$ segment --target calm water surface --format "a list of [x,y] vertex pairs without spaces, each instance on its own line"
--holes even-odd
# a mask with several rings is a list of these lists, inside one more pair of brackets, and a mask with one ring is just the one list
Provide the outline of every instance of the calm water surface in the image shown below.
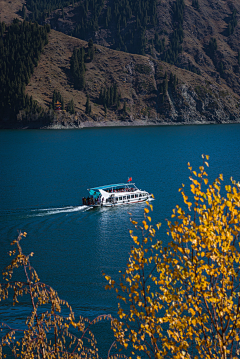
[[[34,252],[33,264],[41,279],[56,289],[60,297],[68,301],[73,307],[76,315],[81,315],[93,318],[99,314],[108,313],[115,315],[117,308],[116,300],[113,292],[105,291],[102,270],[116,278],[119,271],[125,268],[132,243],[127,230],[131,228],[128,212],[131,211],[135,219],[140,220],[143,216],[143,204],[85,211],[81,204],[81,197],[87,195],[86,188],[113,183],[124,182],[131,176],[138,187],[155,194],[153,222],[160,221],[164,223],[161,238],[165,243],[168,239],[164,232],[166,218],[170,218],[172,208],[177,204],[181,204],[181,199],[178,189],[182,183],[189,184],[187,162],[190,161],[196,169],[201,166],[201,153],[210,155],[210,166],[208,170],[210,181],[222,172],[227,185],[231,176],[240,180],[240,125],[216,125],[212,126],[187,126],[66,130],[0,131],[1,170],[0,175],[0,249],[0,270],[10,262],[7,253],[10,249],[10,242],[17,236],[18,230],[26,231],[28,235],[23,244],[25,252]],[[27,313],[30,303],[26,302],[22,307],[11,309],[8,303],[0,305],[0,321],[4,320],[13,323],[19,323],[21,316]],[[113,338],[101,333],[109,329],[103,325],[98,328],[103,357]]]

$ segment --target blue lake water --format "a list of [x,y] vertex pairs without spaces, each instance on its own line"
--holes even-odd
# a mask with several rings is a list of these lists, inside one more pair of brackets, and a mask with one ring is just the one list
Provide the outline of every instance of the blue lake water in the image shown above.
[[[1,169],[0,176],[0,249],[0,267],[1,271],[10,261],[7,252],[11,249],[10,242],[17,237],[18,229],[29,233],[23,243],[24,252],[34,252],[32,263],[42,280],[56,289],[61,297],[71,304],[76,314],[93,318],[100,314],[116,314],[117,302],[114,293],[103,289],[106,283],[102,275],[102,270],[117,279],[118,271],[125,268],[132,242],[127,231],[131,228],[128,211],[137,220],[142,220],[144,204],[135,204],[122,207],[87,210],[82,207],[81,198],[87,195],[86,188],[114,183],[121,183],[132,177],[137,186],[154,194],[154,204],[153,222],[161,221],[164,225],[160,236],[164,243],[169,240],[165,233],[165,219],[171,217],[171,211],[174,206],[182,203],[178,189],[182,183],[189,184],[187,164],[189,161],[196,169],[202,164],[201,153],[210,155],[210,166],[208,170],[210,181],[222,172],[226,185],[231,177],[240,180],[240,125],[205,125],[203,126],[175,126],[70,130],[30,130],[24,131],[4,130],[0,132]],[[0,320],[9,321],[16,324],[28,310],[30,303],[25,302],[22,307],[11,309],[10,305],[0,302]],[[100,345],[104,357],[112,340],[107,325],[101,325],[98,330]]]

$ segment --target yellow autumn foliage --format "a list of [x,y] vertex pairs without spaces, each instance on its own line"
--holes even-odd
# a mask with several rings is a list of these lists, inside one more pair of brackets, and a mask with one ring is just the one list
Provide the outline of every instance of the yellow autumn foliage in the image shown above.
[[[19,303],[19,298],[29,296],[29,302],[32,306],[30,314],[26,319],[26,328],[16,328],[4,322],[0,322],[0,359],[8,357],[13,358],[32,359],[60,359],[99,358],[97,343],[92,331],[92,326],[96,323],[102,320],[112,320],[111,315],[100,315],[91,321],[86,318],[80,317],[79,320],[75,319],[74,313],[71,306],[65,301],[60,299],[56,291],[48,285],[41,282],[35,270],[32,266],[29,258],[34,254],[25,255],[22,250],[21,241],[28,234],[25,232],[19,234],[17,239],[12,242],[17,248],[9,252],[9,255],[14,257],[3,273],[3,281],[0,285],[0,302],[7,299],[13,292],[13,305]],[[22,281],[17,281],[13,279],[14,271],[21,269],[26,279]],[[8,356],[9,351],[13,354]],[[64,310],[65,314],[60,313]]]
[[[210,185],[204,168],[208,165],[209,156],[202,155],[203,162],[198,171],[193,171],[192,166],[188,163],[190,174],[190,190],[186,196],[183,183],[180,190],[183,200],[183,207],[177,205],[173,210],[167,231],[168,245],[164,246],[158,238],[161,223],[153,225],[151,217],[153,206],[147,202],[142,223],[130,219],[133,227],[129,232],[134,244],[131,250],[126,268],[117,282],[106,274],[107,289],[115,290],[118,301],[118,320],[106,315],[100,316],[90,323],[85,317],[76,320],[71,306],[65,301],[60,299],[55,291],[49,286],[41,282],[29,259],[33,254],[26,255],[22,252],[21,241],[27,235],[24,231],[12,244],[17,247],[8,253],[13,259],[3,274],[4,282],[0,284],[0,300],[8,299],[9,289],[13,290],[13,305],[25,294],[29,295],[32,306],[32,311],[26,322],[27,329],[20,331],[22,335],[21,341],[16,339],[17,330],[1,322],[0,329],[6,333],[2,338],[2,346],[9,346],[16,358],[99,358],[97,344],[90,326],[103,319],[110,319],[116,340],[127,352],[129,358],[134,358],[213,359],[236,359],[240,357],[240,248],[239,243],[240,221],[240,185],[231,179],[231,185],[222,186],[223,174]],[[12,274],[17,269],[22,268],[26,278],[25,282],[13,281]],[[63,306],[68,312],[68,317],[61,314]],[[0,344],[0,357],[4,355]],[[112,346],[108,354],[109,359]]]
[[[129,232],[135,244],[131,251],[126,271],[114,286],[120,300],[119,306],[120,318],[113,321],[112,326],[116,337],[120,344],[131,346],[132,357],[144,355],[150,358],[172,358],[177,359],[184,358],[231,359],[240,357],[239,339],[240,335],[240,250],[239,243],[240,221],[240,197],[239,184],[232,180],[231,184],[222,189],[223,175],[221,174],[212,184],[208,184],[207,174],[204,167],[208,165],[209,156],[203,156],[203,165],[199,167],[199,172],[193,171],[189,163],[191,196],[186,194],[181,187],[180,191],[186,206],[173,209],[174,222],[168,221],[168,229],[167,233],[171,239],[167,247],[163,248],[162,242],[157,239],[157,233],[153,227],[146,222],[153,207],[148,204],[144,214],[145,218],[142,226],[131,220],[136,230]],[[135,295],[131,295],[133,287]]]

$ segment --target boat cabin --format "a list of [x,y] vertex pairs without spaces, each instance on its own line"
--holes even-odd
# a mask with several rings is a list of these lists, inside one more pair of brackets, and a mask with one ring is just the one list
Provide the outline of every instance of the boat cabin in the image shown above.
[[86,198],[86,203],[83,198],[83,204],[94,206],[113,206],[123,204],[133,203],[146,201],[148,199],[153,196],[148,193],[149,192],[143,191],[138,189],[135,184],[130,182],[130,183],[113,184],[111,185],[97,187],[88,189],[90,197]]

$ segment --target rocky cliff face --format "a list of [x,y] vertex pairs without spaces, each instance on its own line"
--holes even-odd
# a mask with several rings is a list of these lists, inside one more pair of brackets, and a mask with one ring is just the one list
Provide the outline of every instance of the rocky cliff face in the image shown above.
[[[239,73],[240,60],[238,54],[240,50],[240,0],[197,0],[198,6],[194,5],[195,2],[191,0],[184,0],[183,21],[182,20],[183,36],[182,51],[173,62],[176,66],[187,70],[196,72],[200,74],[205,73],[220,84],[227,84],[232,90],[240,95],[240,71]],[[169,47],[169,43],[174,30],[176,31],[176,20],[173,16],[173,10],[176,0],[162,0],[156,2],[156,16],[154,25],[150,20],[147,26],[142,23],[146,44],[144,48],[145,53],[156,59],[164,59],[164,53]],[[95,43],[110,48],[116,48],[117,44],[116,35],[116,30],[113,23],[107,29],[105,24],[106,8],[113,8],[114,0],[106,0],[103,8],[99,16],[97,31],[87,32],[84,39],[87,40],[92,37]],[[61,31],[67,34],[74,33],[77,26],[77,20],[80,15],[81,17],[82,5],[80,1],[74,7],[70,6],[64,10],[65,15],[63,20],[60,9],[53,12],[47,21],[51,22],[52,26]],[[139,50],[139,48],[128,48],[129,39],[124,37],[124,33],[129,31],[136,21],[136,17],[133,12],[131,19],[126,22],[125,26],[121,26],[120,33],[125,42],[129,51]],[[216,39],[217,47],[212,54],[208,49],[209,42],[212,38]],[[162,49],[157,46],[155,36],[159,36],[159,41],[165,40],[165,48]],[[88,22],[92,17],[91,9],[88,10]]]
[[[98,46],[98,52],[91,68],[92,74],[86,72],[86,91],[90,96],[91,102],[96,103],[97,94],[103,84],[110,85],[113,81],[117,83],[122,93],[121,107],[117,110],[109,108],[106,115],[100,105],[92,106],[92,115],[87,117],[84,113],[84,105],[77,108],[76,114],[78,125],[123,124],[200,123],[215,123],[236,122],[240,121],[240,72],[239,68],[240,62],[238,54],[240,47],[240,2],[236,0],[198,0],[198,8],[193,6],[192,0],[185,0],[183,19],[184,38],[182,43],[183,51],[179,54],[176,62],[172,65],[162,61],[162,54],[155,45],[151,50],[146,44],[146,56],[127,54],[110,50],[114,43],[114,31],[104,29],[104,25],[100,25],[98,31],[86,36],[93,36],[94,42],[105,47]],[[156,11],[157,21],[154,28],[147,26],[145,35],[148,44],[153,44],[155,33],[159,34],[159,41],[164,39],[167,47],[175,27],[173,20],[173,7],[175,0],[162,0],[157,3]],[[56,25],[62,32],[70,33],[75,27],[73,12],[76,16],[78,9],[77,4],[74,9],[70,7],[66,8],[65,19],[58,18]],[[209,43],[212,39],[216,39],[217,47],[212,54],[209,48]],[[235,10],[235,28],[229,34],[229,26]],[[171,74],[176,76],[178,83],[173,86],[169,83]],[[164,91],[164,77],[167,73],[168,87]],[[122,110],[124,101],[128,111],[123,114]],[[105,6],[111,6],[111,0],[107,0]],[[98,79],[92,87],[94,77]],[[126,23],[127,28],[132,24]],[[53,15],[51,19],[57,19]]]
[[[48,126],[57,128],[66,127],[169,124],[216,123],[240,122],[240,57],[238,53],[240,49],[240,0],[198,0],[199,6],[197,10],[192,4],[192,0],[185,0],[183,23],[184,38],[182,45],[183,51],[179,53],[174,65],[162,61],[163,54],[154,47],[149,46],[154,42],[155,31],[159,34],[159,41],[165,38],[166,50],[175,26],[172,19],[172,8],[175,1],[160,0],[156,8],[158,21],[155,28],[148,27],[145,34],[147,42],[145,56],[113,50],[114,33],[101,27],[95,33],[87,35],[93,37],[95,45],[95,56],[93,61],[86,63],[85,88],[81,91],[74,89],[73,82],[70,71],[70,58],[75,47],[83,46],[87,49],[87,42],[67,35],[61,32],[71,33],[74,28],[74,22],[77,17],[78,2],[74,9],[70,6],[64,9],[65,15],[64,19],[53,14],[45,21],[52,21],[52,25],[61,31],[50,30],[49,42],[43,53],[26,90],[45,109],[48,119],[46,123],[42,121],[38,123],[38,117],[34,121],[22,122],[20,114],[18,125],[27,127],[36,126],[44,127]],[[56,113],[48,111],[54,89],[60,91],[66,103],[72,99],[75,104],[75,114],[71,115],[63,111]],[[100,88],[107,88],[115,83],[121,94],[121,99],[118,107],[112,105],[106,110],[99,100]],[[229,26],[235,9],[236,24],[233,32],[229,34]],[[92,110],[90,115],[85,114],[85,106],[88,94]],[[214,38],[217,44],[215,48],[211,47],[211,42]],[[111,2],[107,0],[105,5]]]
[[176,93],[168,92],[167,98],[167,102],[162,111],[171,122],[182,123],[219,123],[240,122],[240,117],[238,101],[233,96],[226,92],[222,93],[220,89],[212,89],[214,86],[208,84],[209,87],[199,85],[194,88],[186,84],[179,85]]
[[[160,124],[223,123],[240,121],[240,97],[223,80],[220,84],[211,76],[207,72],[203,72],[199,75],[187,70],[166,63],[152,57],[129,54],[97,46],[94,60],[86,64],[86,71],[85,75],[86,85],[83,91],[75,90],[69,73],[70,65],[70,58],[74,47],[87,46],[86,42],[73,38],[52,30],[49,38],[49,42],[40,58],[39,66],[35,70],[34,74],[26,91],[33,96],[46,111],[54,89],[59,90],[63,96],[65,103],[73,99],[75,104],[75,115],[70,115],[66,112],[52,113],[50,117],[50,127],[75,127],[131,125],[151,125]],[[120,105],[118,109],[114,106],[110,107],[105,114],[103,105],[99,103],[99,95],[102,87],[109,87],[112,83],[116,83],[121,95]],[[86,94],[89,94],[92,111],[90,115],[85,115]],[[164,90],[164,82],[167,82],[167,89]],[[125,102],[126,112],[123,111]],[[172,82],[175,77],[175,86]],[[32,125],[24,123],[24,126]]]

